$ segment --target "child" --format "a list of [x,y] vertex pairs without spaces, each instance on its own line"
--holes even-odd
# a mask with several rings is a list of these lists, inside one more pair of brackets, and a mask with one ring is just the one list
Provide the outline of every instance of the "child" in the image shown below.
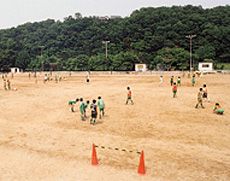
[[128,92],[127,95],[126,106],[130,100],[131,102],[132,106],[134,103],[132,99],[132,93],[130,89],[130,87],[127,87]]
[[71,100],[67,103],[70,105],[70,109],[73,113],[74,111],[75,113],[74,106],[79,100],[78,97],[76,100]]
[[192,76],[192,82],[191,80],[192,84],[193,88],[195,85],[195,75]]
[[174,76],[171,76],[170,82],[171,86],[173,86],[174,78]]
[[177,90],[177,86],[175,82],[172,89],[173,93],[173,98],[177,97],[176,96]]
[[89,84],[90,80],[89,72],[87,72],[86,81],[87,84]]
[[48,81],[48,77],[47,74],[45,74],[43,82],[46,83]]
[[206,84],[204,84],[203,87],[203,98],[207,100],[208,100],[208,96]]
[[160,78],[160,82],[159,85],[161,86],[163,83],[163,76],[161,74]]
[[5,78],[4,81],[4,89],[7,90],[7,82]]
[[80,103],[81,101],[80,106],[81,120],[84,121],[85,121],[86,117],[87,117],[86,114],[86,108],[88,107],[89,101],[86,102],[86,105],[83,101],[83,98],[80,98]]
[[177,79],[177,85],[180,86],[181,86],[181,79],[180,75]]
[[89,83],[90,80],[88,76],[86,78],[86,83]]
[[93,100],[91,106],[90,105],[91,111],[91,115],[90,124],[94,124],[93,125],[96,123],[97,113],[97,109],[96,100]]
[[220,114],[218,115],[223,115],[224,111],[224,109],[222,109],[219,103],[216,103],[213,109],[213,113]]
[[7,89],[10,90],[11,90],[11,83],[9,79],[7,81]]
[[198,99],[198,103],[196,104],[195,108],[199,108],[198,107],[200,104],[203,109],[204,107],[202,103],[202,99],[203,95],[202,96],[203,92],[203,89],[201,88],[200,87],[197,98]]
[[98,104],[97,104],[99,108],[99,118],[101,119],[102,116],[104,116],[104,111],[105,105],[103,100],[99,95],[98,100]]

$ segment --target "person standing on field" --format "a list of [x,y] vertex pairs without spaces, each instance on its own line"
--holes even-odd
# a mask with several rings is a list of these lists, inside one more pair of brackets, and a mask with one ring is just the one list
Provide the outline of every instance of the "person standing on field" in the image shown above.
[[193,75],[192,78],[191,83],[192,81],[192,85],[194,88],[195,84],[195,75]]
[[172,88],[173,94],[173,98],[176,98],[177,90],[177,84],[175,82]]
[[159,85],[160,87],[163,83],[163,76],[161,74],[160,78],[160,82]]
[[171,86],[173,86],[174,80],[174,76],[171,76],[170,82]]
[[177,86],[181,86],[181,78],[180,75],[177,79]]
[[98,114],[97,111],[97,106],[95,98],[92,102],[91,107],[90,105],[91,111],[91,115],[90,124],[96,125],[94,124],[96,124],[97,114]]
[[198,108],[199,104],[202,108],[204,108],[203,103],[203,99],[202,101],[203,97],[203,90],[204,89],[200,88],[197,96],[198,103],[196,104],[195,108]]
[[98,99],[98,103],[97,103],[99,110],[99,117],[101,120],[102,116],[104,116],[105,112],[104,111],[105,105],[103,100],[99,95]]
[[130,101],[133,106],[134,103],[132,99],[132,93],[130,87],[127,87],[127,92],[128,90],[127,95],[126,106]]

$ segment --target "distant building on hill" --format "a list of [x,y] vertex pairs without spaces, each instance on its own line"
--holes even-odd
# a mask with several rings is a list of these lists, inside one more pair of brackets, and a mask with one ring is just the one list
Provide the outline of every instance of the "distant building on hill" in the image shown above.
[[103,20],[117,19],[123,18],[121,16],[113,15],[112,16],[108,17],[110,16],[101,16],[97,17],[98,19]]
[[112,19],[118,19],[123,18],[121,16],[113,15],[109,18]]
[[107,20],[111,19],[107,16],[100,16],[102,17],[98,17],[98,19],[103,20]]

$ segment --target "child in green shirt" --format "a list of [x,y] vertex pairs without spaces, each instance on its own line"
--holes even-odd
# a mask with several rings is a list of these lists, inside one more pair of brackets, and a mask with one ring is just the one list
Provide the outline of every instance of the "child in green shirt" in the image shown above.
[[181,86],[181,79],[180,75],[177,79],[177,85],[180,86]]
[[74,111],[75,113],[74,106],[79,100],[78,97],[76,100],[71,100],[67,103],[70,105],[70,109],[73,113]]
[[89,102],[88,100],[85,104],[83,101],[83,98],[80,98],[80,105],[79,109],[80,107],[81,119],[83,121],[85,121],[86,117],[87,119],[86,113],[86,109],[88,106]]
[[99,95],[98,99],[98,103],[97,103],[99,110],[99,118],[101,119],[102,116],[104,116],[104,111],[105,105],[103,100]]
[[192,79],[191,83],[192,81],[192,85],[194,88],[195,84],[195,75],[193,75]]
[[218,115],[223,115],[224,111],[224,109],[222,109],[219,103],[216,103],[213,109],[213,113],[220,114]]

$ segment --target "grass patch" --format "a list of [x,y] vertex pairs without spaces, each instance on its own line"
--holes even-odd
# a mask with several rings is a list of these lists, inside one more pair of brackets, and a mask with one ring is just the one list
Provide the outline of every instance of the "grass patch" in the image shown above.
[[215,69],[220,70],[230,70],[230,63],[218,63],[217,62],[216,67]]

